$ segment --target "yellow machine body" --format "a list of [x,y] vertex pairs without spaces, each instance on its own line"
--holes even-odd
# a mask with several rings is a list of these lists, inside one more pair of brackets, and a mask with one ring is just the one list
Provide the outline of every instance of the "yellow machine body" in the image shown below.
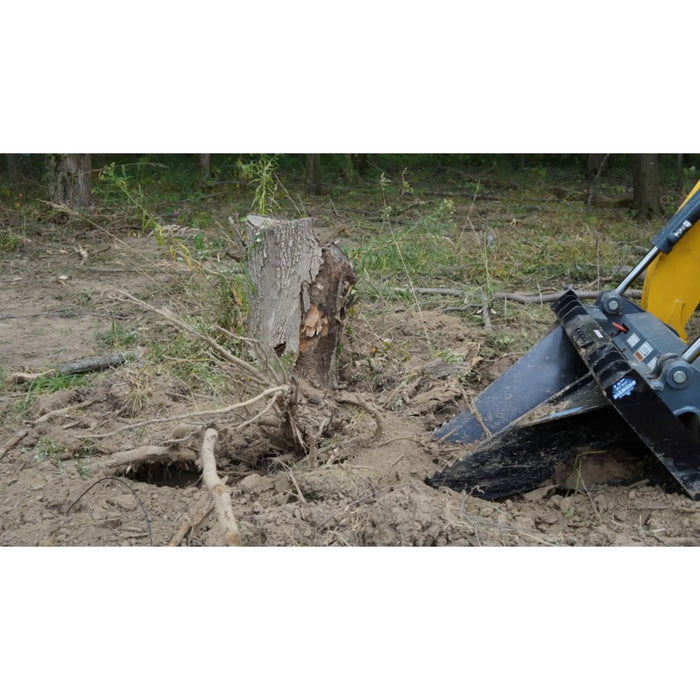
[[[700,302],[700,220],[689,229],[668,254],[660,253],[647,269],[642,294],[641,306],[660,320],[673,328],[686,343],[688,339],[686,325]],[[700,180],[686,198],[684,205],[700,188]]]

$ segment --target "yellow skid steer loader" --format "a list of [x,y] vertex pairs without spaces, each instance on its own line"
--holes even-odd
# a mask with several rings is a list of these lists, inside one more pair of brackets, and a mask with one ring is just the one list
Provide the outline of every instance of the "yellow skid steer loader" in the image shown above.
[[[700,181],[677,212],[652,240],[652,247],[616,289],[601,292],[593,304],[583,304],[572,289],[551,305],[558,322],[555,328],[512,367],[477,396],[470,409],[461,413],[433,433],[436,439],[475,447],[470,453],[426,480],[431,486],[445,486],[495,500],[535,488],[551,477],[556,464],[587,448],[620,444],[652,454],[666,469],[673,482],[695,500],[700,499],[700,337],[689,344],[685,327],[700,301]],[[644,272],[645,276],[640,306],[625,298],[625,293]]]

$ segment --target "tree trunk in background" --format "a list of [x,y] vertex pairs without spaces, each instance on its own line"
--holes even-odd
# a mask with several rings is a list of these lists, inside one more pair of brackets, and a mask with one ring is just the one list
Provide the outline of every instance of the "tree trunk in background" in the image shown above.
[[211,174],[210,163],[210,154],[200,154],[200,172],[199,185],[200,189],[205,187],[209,179]]
[[683,154],[677,154],[676,157],[675,169],[676,175],[676,185],[681,192],[685,189],[684,177],[683,166],[684,168],[683,158]]
[[8,178],[11,183],[14,184],[18,181],[18,163],[17,154],[7,154],[7,164]]
[[361,177],[364,177],[367,171],[368,165],[368,154],[352,154],[352,158],[355,168]]
[[321,195],[320,166],[320,154],[308,154],[307,159],[306,188],[309,193],[316,195]]
[[662,213],[659,182],[657,154],[640,154],[632,156],[633,168],[633,183],[634,205],[637,211],[637,217],[643,219],[649,219]]
[[586,176],[591,178],[596,176],[606,158],[606,154],[588,154],[586,157],[585,172]]
[[344,154],[342,162],[343,172],[345,177],[349,183],[353,183],[355,180],[355,170],[354,165],[353,158],[352,154]]
[[91,203],[92,182],[91,169],[91,154],[63,154],[50,156],[48,164],[48,194],[51,201],[60,204],[65,204],[72,208],[88,208]]

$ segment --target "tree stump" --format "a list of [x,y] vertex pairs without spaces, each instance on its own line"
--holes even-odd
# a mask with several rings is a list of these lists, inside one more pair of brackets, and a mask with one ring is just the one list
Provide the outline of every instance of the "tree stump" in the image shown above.
[[321,246],[313,231],[312,219],[308,218],[291,221],[282,221],[259,216],[249,216],[247,222],[248,267],[252,286],[248,334],[279,355],[291,353],[295,356],[291,380],[292,388],[290,404],[286,408],[287,423],[283,431],[288,439],[310,451],[329,425],[334,411],[334,402],[330,394],[337,385],[337,352],[350,303],[350,296],[356,277],[351,263],[339,247],[332,243]]

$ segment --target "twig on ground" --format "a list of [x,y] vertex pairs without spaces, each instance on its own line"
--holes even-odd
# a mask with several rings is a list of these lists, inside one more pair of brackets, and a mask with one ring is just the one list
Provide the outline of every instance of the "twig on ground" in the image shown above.
[[[547,303],[559,300],[566,293],[563,291],[546,294],[531,295],[516,293],[498,292],[494,294],[494,298],[501,299],[505,299],[525,304],[530,303]],[[573,290],[580,299],[595,299],[599,296],[599,291],[579,290]],[[629,290],[624,293],[630,298],[641,298],[641,291],[637,290]]]
[[212,496],[219,523],[223,529],[225,545],[233,546],[241,546],[238,524],[233,513],[230,492],[216,472],[216,463],[213,450],[218,434],[216,430],[210,428],[205,431],[200,454],[200,466],[202,470],[203,482]]
[[5,443],[0,449],[0,461],[10,451],[27,435],[29,431],[27,429],[23,429],[18,431],[15,435],[5,442]]
[[300,501],[307,504],[307,500],[303,494],[301,490],[297,480],[294,475],[292,469],[287,469],[287,473],[289,476],[291,481],[294,486]]
[[492,333],[493,329],[490,316],[489,305],[489,301],[486,294],[482,293],[481,297],[481,301],[482,305],[481,311],[484,324],[484,328],[487,333]]
[[384,431],[383,426],[383,421],[379,409],[373,406],[356,395],[351,395],[347,393],[343,392],[337,398],[338,403],[347,403],[361,407],[363,409],[372,416],[376,424],[376,428],[373,437],[375,441],[379,440],[382,436]]
[[362,503],[375,497],[381,492],[392,490],[395,487],[391,485],[389,486],[381,487],[364,496],[345,504],[339,508],[318,525],[319,529],[323,528],[327,523],[340,513],[355,505]]
[[73,410],[89,406],[96,402],[93,400],[87,400],[82,402],[48,412],[44,414],[32,422],[33,425],[37,425],[46,422],[55,417],[67,414]]

